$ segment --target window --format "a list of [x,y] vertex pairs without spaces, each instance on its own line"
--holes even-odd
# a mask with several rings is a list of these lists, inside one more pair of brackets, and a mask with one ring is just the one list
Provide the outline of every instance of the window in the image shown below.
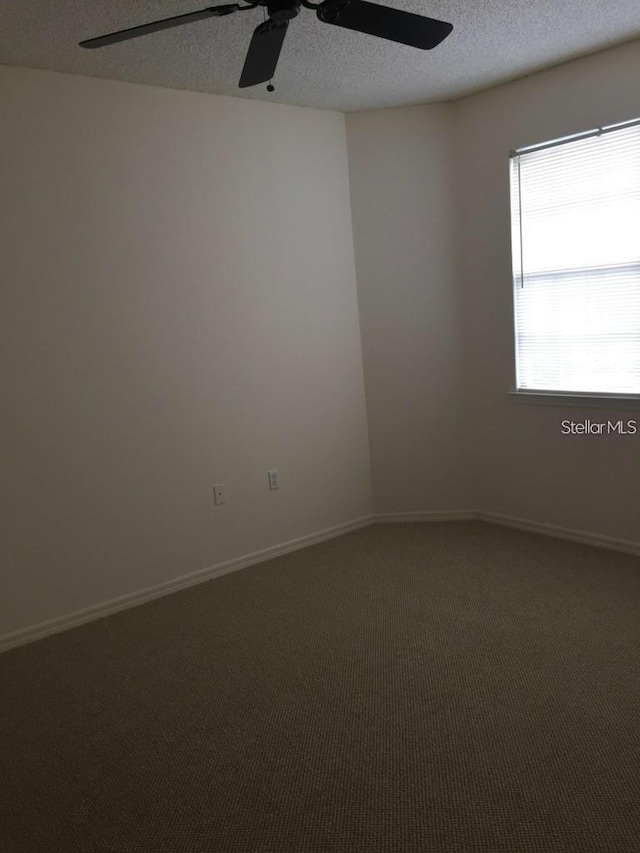
[[513,255],[517,390],[614,395],[640,395],[640,121],[618,125],[514,152],[511,160],[512,243]]

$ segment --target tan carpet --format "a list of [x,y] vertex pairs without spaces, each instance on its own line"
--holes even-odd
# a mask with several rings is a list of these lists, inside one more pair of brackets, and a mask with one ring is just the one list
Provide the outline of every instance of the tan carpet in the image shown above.
[[477,523],[377,526],[224,577],[1,656],[0,849],[5,853],[187,853],[574,853],[638,853],[640,846],[640,559]]

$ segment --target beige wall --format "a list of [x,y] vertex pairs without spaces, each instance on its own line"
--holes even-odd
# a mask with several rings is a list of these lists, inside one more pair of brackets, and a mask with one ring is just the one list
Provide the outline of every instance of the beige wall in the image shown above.
[[351,195],[376,512],[479,510],[640,542],[640,438],[562,437],[561,420],[640,418],[640,412],[514,404],[507,394],[513,383],[513,348],[508,163],[510,149],[640,115],[640,43],[636,42],[492,89],[456,103],[357,113],[347,116]]
[[459,213],[460,288],[464,303],[469,375],[465,391],[469,404],[468,420],[477,424],[477,459],[481,509],[570,528],[640,542],[640,437],[570,437],[561,435],[561,420],[640,418],[640,410],[629,411],[524,405],[512,402],[505,393],[513,384],[513,354],[508,157],[511,149],[640,116],[640,42],[635,42],[502,86],[454,104]]
[[[0,364],[3,404],[0,488],[3,548],[0,635],[368,514],[372,509],[368,442],[352,239],[353,222],[376,512],[478,509],[639,542],[640,536],[640,444],[634,438],[568,438],[559,434],[562,419],[639,417],[640,413],[520,405],[507,398],[513,371],[508,174],[509,149],[640,115],[640,45],[636,42],[449,104],[350,114],[345,121],[339,114],[20,69],[0,68],[2,203],[0,207]],[[228,505],[214,508],[211,487],[222,480],[228,488]],[[283,489],[267,492],[266,469],[279,467]]]
[[[272,545],[366,515],[371,511],[367,433],[350,214],[344,119],[340,114],[6,67],[0,69],[1,263],[2,498],[2,594],[0,598],[0,635]],[[227,484],[228,505],[214,508],[211,486],[217,481]],[[266,471],[274,466],[281,471],[282,490],[268,493]]]
[[455,159],[453,148],[453,118],[449,104],[363,112],[347,115],[350,180],[375,503],[377,513],[469,509],[470,470],[466,460],[468,441],[464,419],[464,346],[462,317],[456,280]]

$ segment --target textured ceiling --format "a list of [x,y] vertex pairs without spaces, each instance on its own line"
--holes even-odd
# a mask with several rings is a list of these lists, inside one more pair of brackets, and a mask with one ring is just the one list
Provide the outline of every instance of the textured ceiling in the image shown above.
[[313,10],[305,9],[291,22],[274,81],[276,91],[269,95],[264,85],[241,90],[237,86],[252,31],[263,18],[263,9],[202,21],[90,52],[77,47],[78,41],[158,19],[197,10],[224,0],[14,0],[0,3],[0,64],[33,67],[141,83],[347,111],[453,99],[599,49],[640,37],[640,0],[398,0],[388,0],[387,5],[453,23],[454,31],[438,48],[425,52],[319,22]]

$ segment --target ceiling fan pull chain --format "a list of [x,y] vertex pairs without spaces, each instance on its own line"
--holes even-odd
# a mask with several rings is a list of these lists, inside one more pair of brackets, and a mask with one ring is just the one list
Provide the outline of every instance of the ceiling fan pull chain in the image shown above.
[[[275,87],[273,86],[272,81],[273,78],[269,78],[269,83],[266,87],[267,91],[271,93],[275,91]],[[265,6],[263,4],[263,22],[266,22],[267,17],[266,10]]]

